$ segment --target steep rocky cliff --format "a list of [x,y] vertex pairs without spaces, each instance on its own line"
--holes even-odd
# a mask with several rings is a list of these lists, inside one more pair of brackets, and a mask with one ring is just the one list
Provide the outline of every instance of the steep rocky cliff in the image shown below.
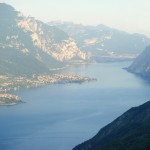
[[15,73],[15,72],[19,74],[19,72],[24,74],[29,73],[36,73],[45,72],[52,68],[62,67],[65,64],[73,60],[79,61],[83,61],[87,59],[87,54],[79,49],[74,39],[70,37],[63,31],[54,26],[50,26],[32,17],[25,17],[22,13],[15,10],[12,6],[0,2],[0,69],[0,73]]
[[148,78],[150,79],[150,46],[146,47],[144,51],[143,50],[142,54],[139,55],[135,60],[127,69],[128,71],[139,75],[143,77]]
[[53,26],[54,25],[62,30],[75,39],[80,48],[87,52],[91,53],[91,59],[93,59],[98,62],[104,61],[119,60],[131,59],[137,56],[137,54],[141,53],[144,48],[148,45],[150,44],[150,38],[146,37],[145,35],[137,34],[130,34],[126,32],[109,27],[101,24],[96,26],[90,26],[79,24],[75,24],[71,22],[66,22],[52,21],[54,22],[49,22],[49,25]]

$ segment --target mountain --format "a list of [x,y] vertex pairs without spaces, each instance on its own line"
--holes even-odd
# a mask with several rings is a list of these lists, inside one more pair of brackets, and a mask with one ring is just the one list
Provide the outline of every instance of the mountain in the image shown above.
[[145,49],[135,60],[127,69],[128,71],[139,75],[146,78],[150,79],[150,46],[146,47]]
[[135,58],[141,51],[143,49],[148,45],[150,44],[150,38],[146,37],[145,35],[137,34],[130,34],[126,32],[114,29],[104,25],[92,26],[85,26],[81,24],[75,24],[71,22],[64,22],[54,21],[47,23],[52,26],[54,26],[53,25],[57,27],[67,33],[77,41],[78,46],[86,52],[89,52],[91,55],[91,59],[93,59],[99,62],[101,61],[117,59],[119,60],[130,59]]
[[5,73],[10,74],[26,74],[41,73],[48,72],[50,68],[55,68],[64,66],[65,64],[75,60],[80,61],[87,59],[87,54],[79,49],[76,43],[76,41],[63,31],[54,26],[50,26],[32,17],[25,17],[22,13],[17,11],[11,6],[4,3],[0,3],[0,61],[0,73],[5,74]]
[[132,108],[119,117],[111,123],[106,126],[99,131],[98,134],[91,139],[75,147],[73,150],[149,150],[150,148],[150,101],[148,101],[148,102],[138,107],[136,107]]

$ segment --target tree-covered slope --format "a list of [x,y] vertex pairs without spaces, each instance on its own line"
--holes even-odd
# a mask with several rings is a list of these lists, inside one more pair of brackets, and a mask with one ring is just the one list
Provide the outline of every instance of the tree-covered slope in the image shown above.
[[91,139],[75,147],[73,150],[149,150],[150,148],[150,101],[148,101],[148,102],[138,107],[136,107],[132,108],[119,117],[111,123],[106,126],[99,131],[98,134]]

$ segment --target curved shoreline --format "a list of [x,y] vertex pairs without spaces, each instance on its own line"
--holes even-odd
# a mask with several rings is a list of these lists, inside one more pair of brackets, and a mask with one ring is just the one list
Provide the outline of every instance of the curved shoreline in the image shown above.
[[22,88],[31,88],[35,87],[35,88],[43,85],[50,84],[60,84],[77,83],[81,83],[79,84],[86,82],[96,81],[98,79],[94,78],[84,77],[80,77],[76,75],[68,74],[50,74],[52,75],[43,74],[41,75],[35,76],[33,78],[19,77],[4,77],[8,79],[6,80],[4,80],[0,87],[0,92],[6,92],[12,90],[16,91]]

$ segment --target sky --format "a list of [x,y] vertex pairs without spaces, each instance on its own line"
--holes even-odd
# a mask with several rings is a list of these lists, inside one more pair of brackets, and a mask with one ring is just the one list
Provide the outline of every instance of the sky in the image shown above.
[[0,2],[3,2],[12,5],[16,10],[21,11],[24,15],[29,16],[29,15],[34,17],[45,22],[53,21],[57,20],[66,21],[70,21],[76,23],[80,23],[86,25],[95,25],[102,24],[118,29],[126,31],[132,33],[139,33],[144,34],[148,36],[150,36],[150,0],[0,0]]

